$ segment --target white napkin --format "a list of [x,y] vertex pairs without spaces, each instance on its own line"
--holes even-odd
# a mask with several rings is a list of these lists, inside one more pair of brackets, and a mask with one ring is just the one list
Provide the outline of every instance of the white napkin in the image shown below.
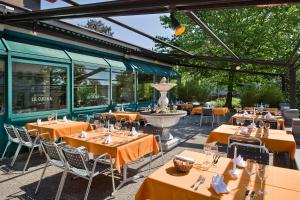
[[192,158],[184,156],[176,155],[175,154],[175,158],[179,160],[187,162],[191,164],[194,164],[195,162],[196,161]]
[[68,120],[66,116],[64,116],[63,119],[64,122],[68,122]]
[[78,137],[83,138],[87,138],[88,137],[88,133],[84,131],[81,131],[80,134],[80,136]]
[[249,115],[247,111],[244,111],[243,115],[244,117],[248,117]]
[[37,119],[37,125],[41,125],[42,121],[41,119]]
[[227,186],[224,182],[224,178],[223,176],[215,175],[212,178],[211,185],[213,189],[214,189],[217,194],[220,194],[229,193],[229,190]]
[[237,166],[242,168],[246,167],[246,161],[244,161],[244,160],[241,156],[240,154],[239,156],[234,159],[233,157],[232,162],[236,164]]
[[241,134],[248,134],[248,129],[249,128],[245,127],[243,128],[242,128],[241,132],[240,130]]
[[114,126],[115,125],[111,124],[109,126],[109,132],[113,132],[114,130]]
[[110,135],[106,137],[103,142],[105,144],[110,144],[112,141],[111,135]]
[[135,128],[136,127],[132,127],[132,129],[130,135],[133,136],[137,135],[138,133]]
[[121,107],[121,112],[124,112],[124,108],[122,104]]
[[265,115],[265,119],[272,119],[273,117],[273,115],[269,112]]
[[109,110],[110,115],[112,112],[112,110]]

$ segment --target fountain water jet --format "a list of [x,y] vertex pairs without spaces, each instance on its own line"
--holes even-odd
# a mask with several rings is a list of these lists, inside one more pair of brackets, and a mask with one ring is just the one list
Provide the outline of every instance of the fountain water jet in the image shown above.
[[159,108],[156,113],[146,112],[141,112],[142,117],[144,117],[150,125],[162,129],[161,133],[162,147],[164,151],[168,150],[172,148],[178,144],[180,142],[178,138],[174,137],[173,136],[169,131],[170,127],[174,126],[175,125],[179,122],[180,118],[186,116],[187,112],[185,111],[178,110],[174,112],[168,112],[168,107],[169,101],[167,97],[167,92],[175,86],[177,85],[173,83],[167,83],[165,77],[163,77],[160,82],[161,83],[155,84],[151,84],[152,88],[153,87],[160,92],[160,97],[158,101]]

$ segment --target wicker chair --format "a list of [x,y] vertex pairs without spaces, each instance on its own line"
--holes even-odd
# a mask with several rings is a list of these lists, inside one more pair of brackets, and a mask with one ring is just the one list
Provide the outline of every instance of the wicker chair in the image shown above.
[[[110,155],[106,153],[101,155],[95,159],[93,160],[89,160],[88,157],[88,153],[86,149],[84,148],[76,148],[62,147],[61,149],[66,165],[59,187],[55,200],[61,199],[60,198],[66,178],[67,174],[70,173],[88,180],[88,184],[85,195],[84,200],[86,200],[88,197],[89,192],[92,181],[94,177],[105,172],[108,170],[112,171],[111,172],[113,193],[115,190],[114,176],[113,167],[113,163]],[[101,162],[101,160],[107,158],[110,162],[109,164]]]
[[11,163],[10,166],[13,166],[16,159],[18,155],[20,149],[22,145],[21,142],[22,144],[20,137],[18,133],[14,127],[13,125],[4,124],[4,128],[6,133],[8,137],[8,141],[4,151],[2,155],[1,160],[2,161],[6,153],[9,146],[14,143],[19,145],[18,146],[17,151],[15,153]]
[[57,167],[64,170],[65,166],[65,161],[64,163],[63,157],[59,148],[66,143],[62,142],[64,143],[58,143],[52,142],[48,140],[44,140],[41,142],[41,146],[46,156],[47,160],[43,169],[43,171],[41,175],[41,177],[37,185],[35,192],[36,195],[38,191],[42,180],[46,171],[47,167],[52,166]]
[[35,132],[38,130],[33,130],[35,129],[29,131],[25,128],[24,127],[22,128],[17,128],[17,131],[20,137],[21,143],[21,144],[18,148],[16,152],[17,153],[19,153],[20,149],[22,146],[26,147],[30,149],[30,152],[24,167],[23,169],[23,173],[24,173],[26,169],[32,155],[34,148],[38,147],[41,154],[42,152],[42,151],[40,143],[40,136],[38,135],[34,136],[34,137],[30,135],[30,132]]
[[234,149],[237,148],[237,155],[241,155],[244,159],[251,159],[256,160],[256,162],[263,164],[273,165],[273,154],[268,152],[270,151],[263,145],[263,144],[260,139],[252,137],[235,136],[231,136],[228,140],[228,144],[227,155],[228,158],[234,158]]

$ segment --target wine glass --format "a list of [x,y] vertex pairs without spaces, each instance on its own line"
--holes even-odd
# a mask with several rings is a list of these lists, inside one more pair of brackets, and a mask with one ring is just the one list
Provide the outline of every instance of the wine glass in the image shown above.
[[265,124],[264,125],[267,130],[270,129],[270,123],[269,122],[265,122]]
[[257,168],[256,161],[252,159],[247,159],[247,163],[246,168],[245,168],[248,175],[249,176],[249,180],[247,188],[248,189],[250,190],[251,188],[251,176],[255,174],[257,170],[255,169]]
[[263,189],[263,183],[265,179],[266,179],[268,175],[267,170],[267,165],[262,164],[258,164],[257,169],[257,175],[260,180],[260,188],[258,192],[260,196],[264,196],[266,193]]
[[258,125],[260,129],[263,129],[264,127],[264,123],[261,119],[259,122],[258,120]]
[[236,123],[239,127],[240,123],[240,117],[237,117],[236,119]]
[[243,116],[242,118],[241,116],[240,121],[241,126],[243,126],[245,122],[245,118]]
[[121,130],[122,128],[122,123],[120,122],[116,122],[115,125],[116,130]]
[[211,151],[212,145],[208,144],[204,144],[203,146],[203,150],[205,154],[205,160],[203,164],[202,164],[204,168],[204,169],[208,169],[210,165],[209,159],[209,155],[210,156],[212,152]]

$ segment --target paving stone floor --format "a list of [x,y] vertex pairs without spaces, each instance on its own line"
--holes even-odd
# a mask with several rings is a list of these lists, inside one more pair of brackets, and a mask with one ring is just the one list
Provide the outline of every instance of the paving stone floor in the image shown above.
[[[0,162],[0,200],[9,199],[40,200],[49,200],[54,199],[60,179],[62,174],[62,170],[54,167],[49,167],[46,172],[45,178],[41,185],[38,195],[34,194],[35,188],[41,175],[43,166],[45,162],[45,157],[37,152],[33,156],[29,165],[29,170],[23,175],[21,171],[27,157],[27,153],[21,155],[16,162],[13,168],[8,167],[10,159],[6,159]],[[211,129],[210,125],[199,127],[199,116],[189,116],[181,120],[179,124],[172,128],[173,135],[179,137],[182,143],[170,151],[165,153],[165,161],[172,160],[173,156],[187,149],[200,152],[204,143],[205,143],[207,136]],[[78,200],[83,199],[87,184],[87,180],[79,178],[74,180],[71,175],[69,175],[65,184],[61,199],[66,200]],[[89,198],[91,200],[98,199],[111,199],[110,194],[112,192],[111,185],[111,177],[100,175],[94,179],[91,188]],[[114,199],[121,200],[132,200],[139,187],[145,178],[141,178],[126,185],[116,192]],[[129,175],[136,174],[147,176],[149,173],[147,164],[150,158],[146,157],[142,160],[134,163],[129,166]],[[150,174],[162,165],[162,161],[161,157],[157,157],[153,161]],[[282,165],[287,164],[284,160],[286,156],[277,155],[276,159],[280,160]],[[223,151],[225,157],[226,147],[220,149]],[[116,185],[120,182],[117,178]]]

